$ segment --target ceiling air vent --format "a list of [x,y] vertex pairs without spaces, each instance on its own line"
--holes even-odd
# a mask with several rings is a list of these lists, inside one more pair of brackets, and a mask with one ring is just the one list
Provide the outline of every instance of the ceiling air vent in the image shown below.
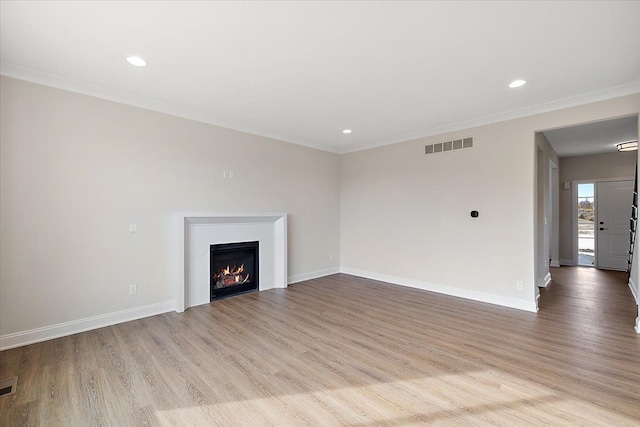
[[425,155],[431,154],[462,149],[471,148],[473,147],[473,138],[471,137],[449,141],[428,145],[425,146]]

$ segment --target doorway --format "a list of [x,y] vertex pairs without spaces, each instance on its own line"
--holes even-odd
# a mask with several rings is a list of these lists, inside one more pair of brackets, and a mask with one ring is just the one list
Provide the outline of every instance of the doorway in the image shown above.
[[634,182],[630,180],[621,180],[619,181],[608,181],[598,182],[596,188],[597,203],[596,208],[597,213],[596,262],[597,267],[603,269],[626,271],[628,266],[629,246],[629,232],[631,212],[631,208],[633,201]]
[[600,180],[575,182],[574,202],[574,265],[594,267],[601,269],[626,271],[628,258],[629,223],[633,193],[633,181],[624,179],[619,180]]
[[593,267],[595,266],[595,251],[596,247],[595,236],[595,185],[592,181],[588,183],[578,183],[577,212],[578,242],[578,265]]

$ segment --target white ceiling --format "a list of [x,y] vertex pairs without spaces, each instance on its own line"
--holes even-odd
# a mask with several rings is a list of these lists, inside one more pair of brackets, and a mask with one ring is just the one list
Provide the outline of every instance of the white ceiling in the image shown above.
[[[558,2],[180,2],[158,1],[121,2],[69,1],[0,2],[0,71],[5,75],[42,83],[235,129],[335,152],[347,152],[640,91],[640,2]],[[126,55],[139,54],[148,60],[148,67],[136,69],[125,61]],[[507,84],[518,77],[530,82],[520,89],[507,89]],[[354,130],[349,136],[340,132],[346,127]]]
[[638,139],[638,115],[627,117],[591,123],[551,130],[543,132],[559,157],[563,157],[603,153],[616,152],[617,150],[616,144],[623,142]]

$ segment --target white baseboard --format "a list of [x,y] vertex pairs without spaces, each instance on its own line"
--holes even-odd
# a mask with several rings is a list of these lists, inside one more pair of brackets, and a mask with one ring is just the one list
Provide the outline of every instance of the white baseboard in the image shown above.
[[636,318],[635,327],[635,331],[640,334],[640,299],[638,293],[638,289],[632,278],[628,278],[628,285],[630,289],[635,300],[636,304],[638,307],[638,317]]
[[340,267],[336,266],[337,267],[333,267],[325,269],[302,274],[294,275],[288,277],[288,284],[292,284],[314,279],[334,274],[340,273]]
[[560,259],[559,262],[560,265],[563,266],[572,266],[574,265],[573,260],[564,259]]
[[547,287],[551,280],[551,275],[549,271],[543,279],[539,280],[537,286],[540,287],[544,288]]
[[341,267],[341,273],[352,275],[393,284],[415,288],[443,294],[497,305],[532,312],[537,312],[536,301],[527,301],[509,297],[505,297],[481,292],[462,289],[449,286],[431,283],[410,279],[345,267]]
[[639,296],[637,292],[637,288],[632,278],[629,278],[628,283],[628,285],[631,291],[637,305],[640,305],[640,303]]
[[175,302],[172,300],[159,303],[130,309],[63,323],[0,336],[0,351],[35,343],[70,335],[116,324],[173,311],[175,310]]
[[551,260],[550,263],[550,267],[560,267],[561,263],[560,264],[560,260]]
[[[168,312],[175,310],[175,302],[170,300],[165,302],[121,311],[58,324],[0,336],[0,351],[44,341],[121,323]],[[326,269],[297,275],[289,276],[287,284],[291,284],[339,273],[340,267],[334,267]]]

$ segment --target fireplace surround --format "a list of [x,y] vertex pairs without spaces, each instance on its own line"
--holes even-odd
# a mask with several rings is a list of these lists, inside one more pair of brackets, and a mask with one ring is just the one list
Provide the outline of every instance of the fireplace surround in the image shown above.
[[236,213],[180,212],[172,215],[170,219],[171,224],[170,245],[172,252],[171,275],[175,293],[175,310],[179,313],[192,306],[210,303],[210,245],[252,241],[260,241],[259,260],[259,291],[275,288],[287,288],[287,213]]

